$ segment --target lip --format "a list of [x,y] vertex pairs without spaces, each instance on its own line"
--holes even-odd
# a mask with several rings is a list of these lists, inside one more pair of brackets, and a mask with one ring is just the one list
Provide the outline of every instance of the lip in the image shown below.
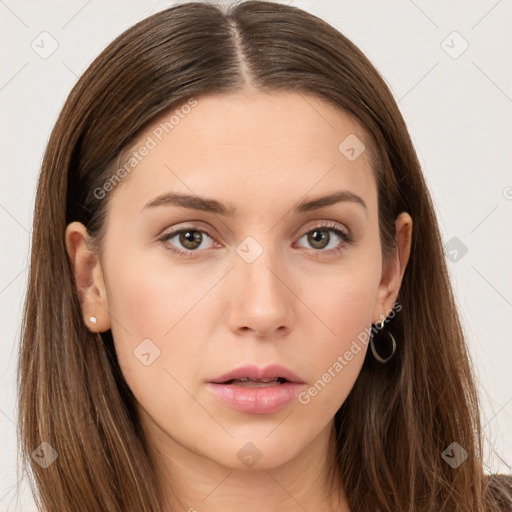
[[[257,414],[270,414],[275,413],[285,408],[294,400],[305,383],[302,379],[290,370],[280,365],[270,365],[262,368],[255,365],[248,365],[237,368],[214,379],[207,383],[208,389],[223,403],[229,407],[244,413]],[[233,383],[228,385],[227,381],[234,379],[241,379],[245,377],[255,379],[272,379],[278,377],[285,378],[286,382],[276,385],[256,387],[239,386]]]
[[208,389],[224,404],[231,408],[245,413],[256,414],[270,414],[278,412],[288,406],[297,396],[304,384],[287,382],[282,384],[262,387],[242,387],[235,384],[211,383],[207,383]]
[[209,381],[210,383],[221,384],[233,379],[241,379],[245,377],[253,379],[272,379],[278,377],[285,378],[289,383],[300,384],[306,383],[297,375],[290,370],[283,366],[274,364],[263,367],[260,367],[256,365],[247,365],[234,369]]

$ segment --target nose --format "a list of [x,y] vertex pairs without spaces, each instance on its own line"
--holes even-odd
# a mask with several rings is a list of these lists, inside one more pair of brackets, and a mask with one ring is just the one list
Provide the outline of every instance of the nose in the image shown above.
[[230,329],[238,335],[250,332],[259,337],[281,337],[293,329],[295,321],[294,303],[298,300],[293,291],[293,284],[290,272],[286,270],[279,255],[265,249],[260,256],[250,263],[238,255],[235,258],[234,268],[230,274],[231,297],[228,321]]

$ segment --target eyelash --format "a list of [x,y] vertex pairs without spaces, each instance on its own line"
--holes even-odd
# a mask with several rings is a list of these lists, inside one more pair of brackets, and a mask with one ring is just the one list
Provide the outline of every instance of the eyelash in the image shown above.
[[[342,242],[337,248],[328,250],[312,250],[318,253],[326,253],[332,255],[336,255],[353,242],[352,235],[347,231],[341,229],[332,223],[326,222],[327,223],[322,223],[303,233],[300,238],[316,230],[327,230],[332,231],[341,238]],[[165,244],[176,235],[188,231],[196,231],[208,235],[210,238],[215,239],[207,230],[194,226],[187,226],[167,233],[157,240]],[[181,258],[191,258],[196,257],[194,253],[199,253],[202,251],[196,250],[190,250],[186,251],[173,248],[169,248],[169,250]]]

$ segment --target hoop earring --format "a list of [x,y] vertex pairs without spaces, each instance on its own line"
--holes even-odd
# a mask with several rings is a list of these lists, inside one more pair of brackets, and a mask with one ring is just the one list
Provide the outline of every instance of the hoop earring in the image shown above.
[[377,361],[383,364],[387,363],[393,356],[396,350],[396,342],[394,338],[389,331],[384,329],[384,323],[386,319],[383,319],[381,322],[379,329],[380,329],[379,333],[383,332],[389,337],[392,344],[392,349],[390,355],[384,358],[378,354],[375,347],[374,340],[375,336],[372,329],[370,340],[370,347],[374,357]]

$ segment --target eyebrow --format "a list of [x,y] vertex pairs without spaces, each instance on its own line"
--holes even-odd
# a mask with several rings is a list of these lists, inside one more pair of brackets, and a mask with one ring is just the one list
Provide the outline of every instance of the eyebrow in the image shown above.
[[[176,193],[164,193],[151,200],[145,204],[141,211],[161,206],[174,206],[206,212],[225,216],[232,217],[236,214],[236,209],[231,205],[225,205],[218,201],[213,199],[202,198],[198,196]],[[340,190],[333,193],[312,199],[304,200],[298,203],[294,209],[294,213],[304,213],[342,202],[353,202],[360,205],[367,211],[367,205],[361,197],[347,190]]]

